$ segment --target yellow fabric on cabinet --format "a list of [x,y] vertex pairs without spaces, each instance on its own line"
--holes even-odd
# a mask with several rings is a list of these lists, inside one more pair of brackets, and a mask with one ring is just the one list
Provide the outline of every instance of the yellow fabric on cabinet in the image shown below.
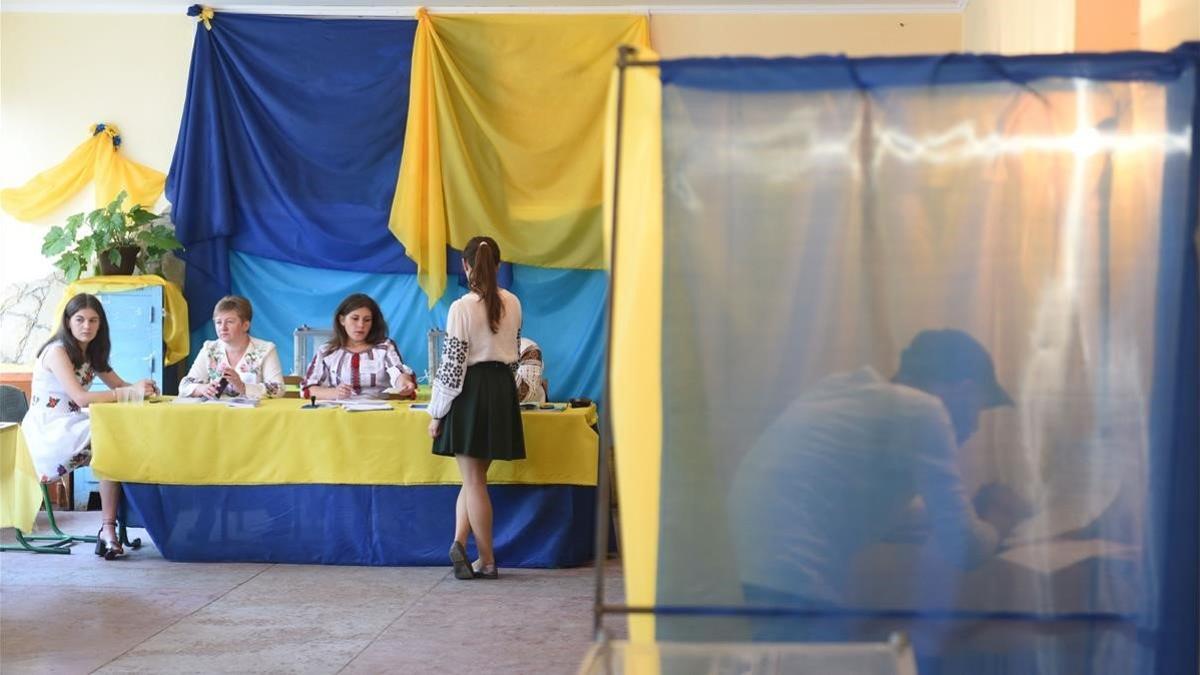
[[19,426],[14,424],[0,428],[0,528],[14,527],[25,533],[32,532],[42,500],[42,496],[36,472]]
[[166,346],[166,352],[163,361],[168,366],[187,358],[190,352],[190,335],[189,331],[187,302],[178,286],[156,275],[134,275],[132,276],[100,276],[80,279],[67,286],[55,312],[55,320],[56,324],[68,300],[78,293],[119,292],[154,285],[163,287],[164,314],[163,319],[163,340]]
[[34,220],[49,213],[74,196],[90,181],[94,181],[95,204],[97,208],[105,206],[123,189],[129,194],[125,206],[140,204],[151,210],[163,192],[166,177],[162,173],[124,157],[118,150],[120,131],[113,125],[93,125],[91,138],[80,145],[61,163],[36,175],[21,187],[0,190],[0,207],[16,218],[27,221]]
[[[612,412],[618,496],[623,512],[639,514],[637,518],[623,520],[621,529],[627,603],[634,606],[655,606],[659,537],[659,506],[661,490],[663,423],[662,390],[662,305],[663,239],[661,85],[658,67],[630,67],[625,70],[623,118],[615,250],[612,265],[614,275],[611,370]],[[611,222],[616,141],[615,137],[617,76],[612,77],[605,162],[606,188],[605,215]],[[655,618],[651,615],[629,616],[630,642],[654,642]],[[634,55],[635,60],[658,60],[655,53],[645,48]]]
[[446,247],[462,248],[473,235],[490,235],[499,243],[505,261],[547,267],[600,269],[603,265],[601,214],[604,117],[609,75],[619,44],[648,45],[649,33],[646,17],[629,15],[497,15],[437,16],[421,10],[413,53],[410,98],[404,151],[389,225],[418,267],[418,281],[432,306],[446,290]]
[[[292,399],[268,399],[255,408],[237,409],[215,404],[183,404],[167,402],[135,404],[97,404],[90,406],[92,422],[93,471],[110,479],[131,482],[194,485],[329,484],[384,485],[454,484],[461,482],[455,460],[433,455],[427,430],[430,418],[424,410],[412,410],[409,403],[393,403],[393,411],[348,412],[339,408],[302,409],[303,401]],[[527,456],[524,461],[493,461],[489,473],[490,483],[596,485],[598,439],[591,426],[597,420],[594,407],[558,411],[532,411],[522,413]]]

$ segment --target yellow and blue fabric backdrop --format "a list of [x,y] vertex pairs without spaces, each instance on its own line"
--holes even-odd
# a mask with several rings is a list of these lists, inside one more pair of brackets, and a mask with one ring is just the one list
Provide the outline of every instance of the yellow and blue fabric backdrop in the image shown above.
[[490,235],[499,243],[504,260],[543,267],[599,269],[603,266],[601,215],[604,124],[609,77],[618,44],[648,46],[648,20],[642,15],[436,15],[420,10],[412,60],[412,81],[404,149],[389,225],[417,265],[418,280],[432,306],[445,293],[447,247],[461,249],[473,235]]

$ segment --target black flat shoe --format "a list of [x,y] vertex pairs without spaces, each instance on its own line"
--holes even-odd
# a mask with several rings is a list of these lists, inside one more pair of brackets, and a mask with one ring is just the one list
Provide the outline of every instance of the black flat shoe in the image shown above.
[[449,551],[449,556],[453,566],[455,579],[466,580],[476,578],[468,560],[465,548],[455,540]]

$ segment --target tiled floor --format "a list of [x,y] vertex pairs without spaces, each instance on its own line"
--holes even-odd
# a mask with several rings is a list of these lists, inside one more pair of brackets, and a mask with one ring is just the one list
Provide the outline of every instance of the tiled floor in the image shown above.
[[[309,566],[239,563],[175,563],[163,560],[152,544],[110,563],[94,556],[89,545],[77,544],[70,556],[7,552],[0,554],[0,670],[4,673],[242,672],[367,673],[574,673],[591,642],[594,569],[538,570],[501,569],[500,581],[457,581],[448,568]],[[93,533],[98,527],[99,513],[64,513],[58,521],[65,531]],[[621,570],[614,560],[606,574],[607,601],[623,598]],[[621,621],[608,620],[617,635],[624,633]],[[3,530],[3,543],[13,542],[13,530]]]

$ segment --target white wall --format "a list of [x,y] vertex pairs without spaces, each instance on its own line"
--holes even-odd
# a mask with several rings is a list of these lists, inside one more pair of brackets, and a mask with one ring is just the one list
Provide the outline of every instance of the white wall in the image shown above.
[[962,50],[966,52],[1007,54],[1048,53],[1070,52],[1074,50],[1075,20],[1075,0],[969,0],[962,17]]
[[[1,13],[0,18],[0,187],[19,186],[37,173],[60,162],[87,137],[89,125],[102,121],[116,124],[122,131],[121,153],[165,173],[169,167],[181,115],[195,23],[184,15],[93,15]],[[0,362],[27,360],[33,342],[40,342],[49,324],[47,307],[57,301],[62,286],[48,281],[53,267],[40,253],[41,240],[50,225],[60,223],[70,214],[94,208],[94,197],[90,185],[64,206],[33,224],[21,222],[0,210]]]

